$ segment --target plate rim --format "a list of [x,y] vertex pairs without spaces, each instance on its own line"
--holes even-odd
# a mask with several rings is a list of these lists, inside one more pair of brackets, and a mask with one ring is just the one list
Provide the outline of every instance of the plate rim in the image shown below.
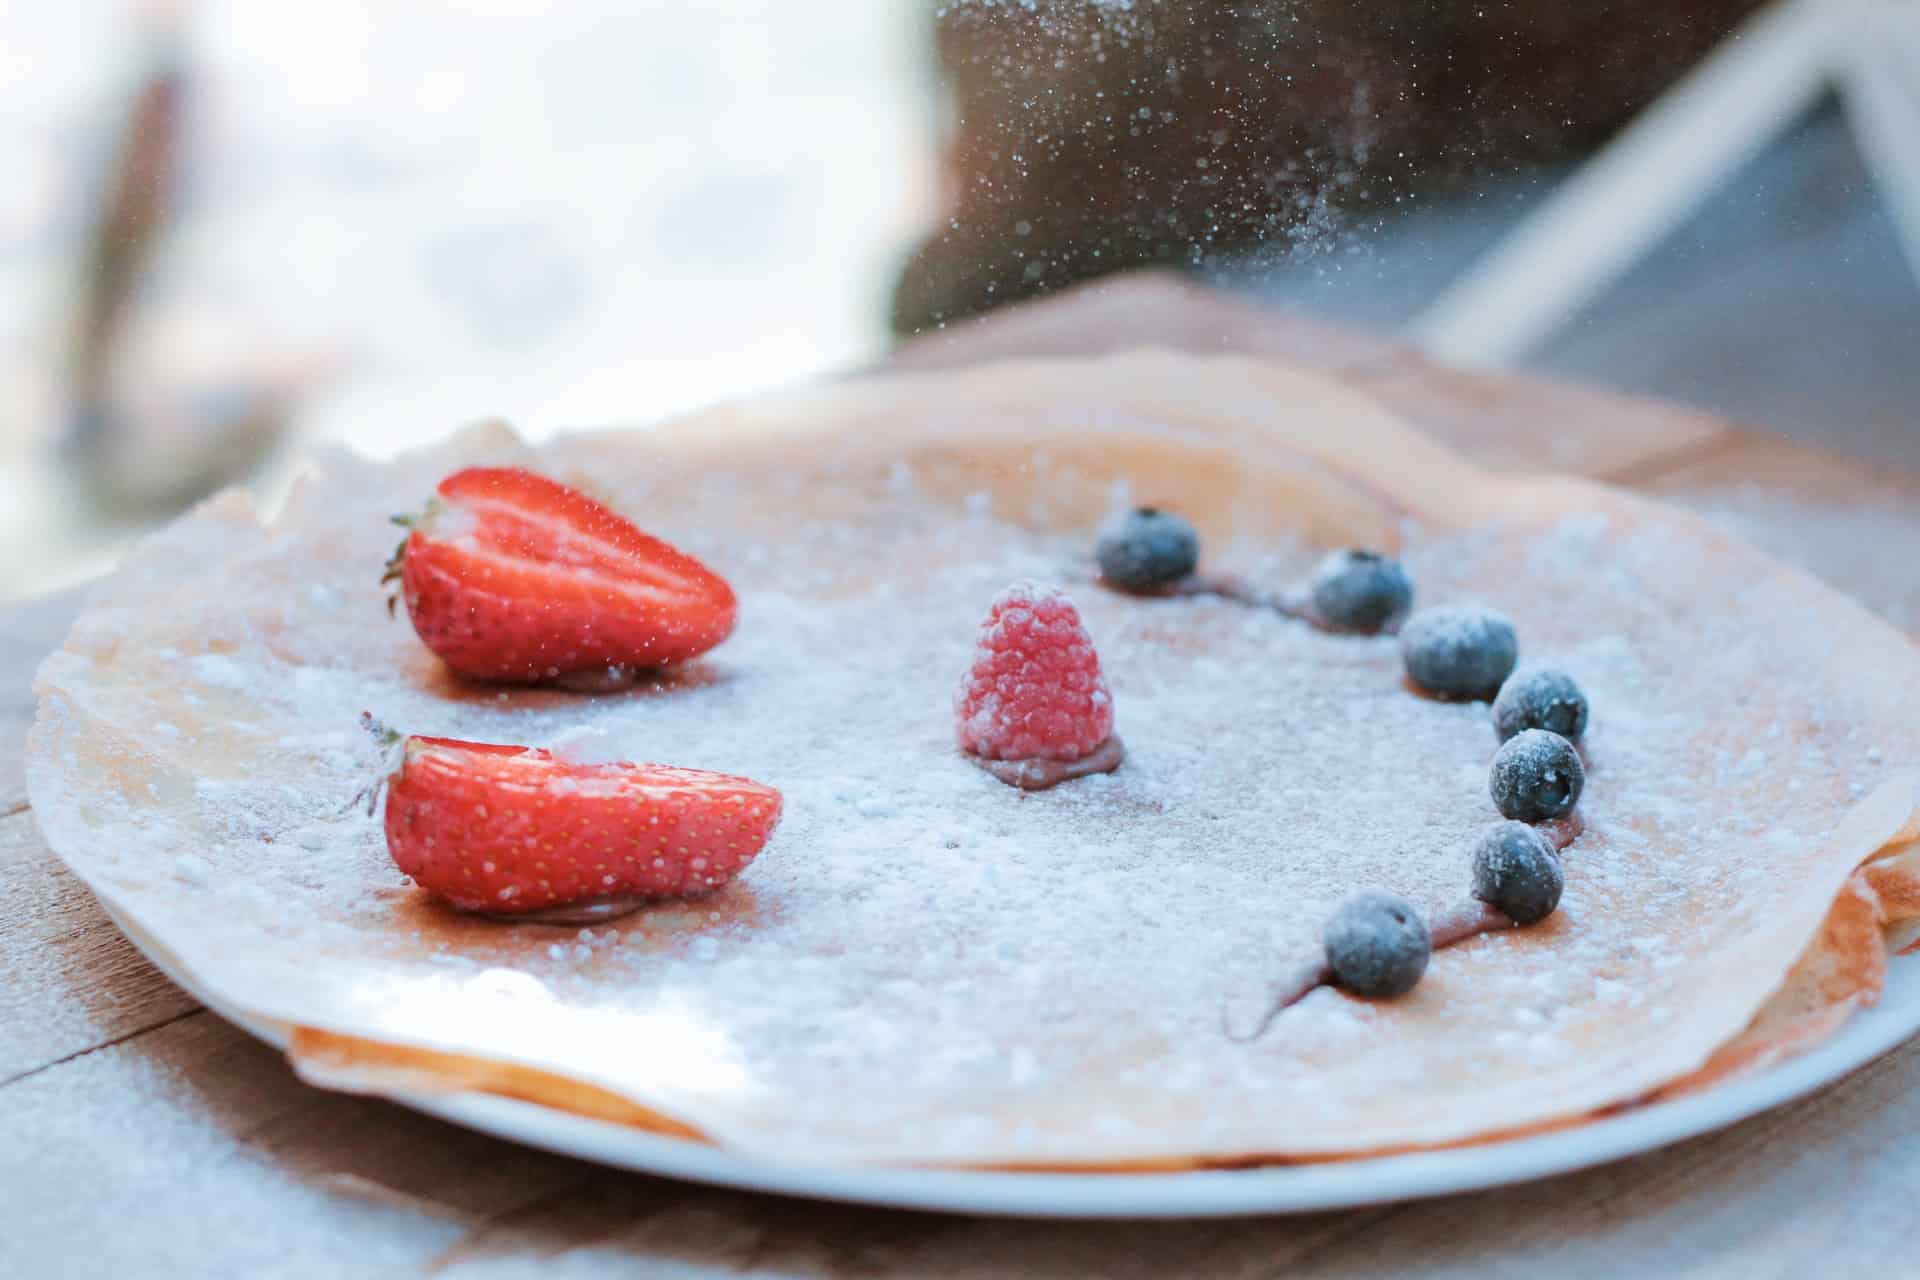
[[[1598,1166],[1708,1134],[1812,1094],[1920,1036],[1920,953],[1890,957],[1885,987],[1875,1005],[1856,1011],[1833,1037],[1760,1072],[1697,1093],[1542,1134],[1491,1143],[1341,1161],[1171,1172],[1032,1172],[784,1162],[681,1139],[496,1095],[385,1090],[371,1095],[488,1136],[614,1168],[726,1188],[877,1207],[999,1217],[1070,1220],[1220,1218],[1358,1208],[1503,1187]],[[116,926],[153,965],[218,1016],[284,1053],[290,1039],[287,1027],[211,996],[175,958],[159,949],[104,896],[95,895]]]

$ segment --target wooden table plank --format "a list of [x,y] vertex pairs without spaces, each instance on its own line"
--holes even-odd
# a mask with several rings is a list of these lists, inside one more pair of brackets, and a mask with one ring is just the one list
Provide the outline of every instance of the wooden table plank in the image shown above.
[[0,817],[23,811],[27,803],[21,756],[34,708],[31,678],[41,659],[59,644],[79,607],[81,592],[67,591],[0,610],[0,709]]
[[1746,1275],[1852,1274],[1905,1255],[1919,1222],[1909,1136],[1920,1129],[1920,1046],[1911,1046],[1811,1099],[1675,1149],[1526,1186],[1395,1208],[1213,1223],[1103,1224],[1002,1222],[780,1200],[598,1169],[449,1127],[380,1102],[309,1091],[292,1080],[279,1056],[204,1013],[76,1060],[0,1093],[0,1186],[7,1187],[8,1256],[28,1274],[71,1257],[75,1238],[99,1240],[92,1260],[100,1274],[205,1275],[212,1260],[226,1274],[379,1275],[431,1268],[448,1276],[534,1275],[563,1256],[579,1274],[621,1273],[642,1260],[692,1277],[749,1274],[947,1277],[1349,1275],[1619,1275],[1634,1259],[1659,1259],[1675,1273],[1712,1273],[1733,1241],[1762,1241],[1764,1251],[1737,1253]]
[[0,1090],[0,1119],[10,1137],[0,1148],[8,1268],[19,1274],[176,1275],[391,1275],[413,1269],[461,1238],[461,1213],[490,1214],[575,1172],[572,1166],[364,1100],[326,1095],[298,1086],[277,1054],[204,1012],[130,1042],[100,1050]]
[[1738,1275],[1742,1277],[1894,1274],[1910,1258],[1920,1221],[1913,1134],[1920,1131],[1920,1044],[1912,1044],[1800,1103],[1669,1150],[1530,1185],[1401,1207],[1387,1229],[1350,1240],[1317,1260],[1324,1275],[1460,1277],[1484,1280],[1504,1276]]
[[47,1066],[166,1022],[200,1006],[152,967],[111,923],[88,890],[49,852],[28,811],[0,820],[0,962],[0,1028],[0,1089]]
[[[417,1270],[462,1277],[667,1271],[687,1275],[1113,1276],[1331,1274],[1615,1275],[1624,1270],[1757,1275],[1884,1271],[1912,1249],[1920,1159],[1904,1138],[1920,1129],[1920,1045],[1911,1045],[1815,1098],[1666,1152],[1518,1188],[1388,1209],[1217,1223],[1133,1224],[1020,1223],[808,1204],[622,1174],[508,1145],[375,1102],[303,1088],[277,1055],[196,1006],[141,959],[45,848],[26,813],[0,823],[0,1106],[0,1230],[8,1262],[28,1274],[70,1270],[83,1240],[90,1271],[153,1274],[383,1275]],[[1176,346],[1276,354],[1329,366],[1482,460],[1510,467],[1554,463],[1625,480],[1698,510],[1833,581],[1910,628],[1920,616],[1920,481],[1751,437],[1688,412],[1533,380],[1507,384],[1442,371],[1392,343],[1146,276],[1103,285],[914,344],[901,363],[926,367],[1012,352],[1105,350],[1169,336]],[[71,597],[0,615],[0,804],[22,804],[17,753],[30,705],[26,680],[73,610]]]
[[89,1269],[99,1274],[202,1275],[214,1261],[223,1273],[252,1274],[282,1258],[275,1274],[376,1275],[431,1268],[450,1275],[530,1275],[557,1254],[678,1264],[690,1275],[761,1273],[840,1275],[1036,1275],[1246,1273],[1317,1253],[1381,1215],[1381,1211],[1221,1223],[1133,1225],[1018,1224],[782,1200],[605,1170],[503,1143],[378,1102],[306,1089],[293,1080],[280,1056],[204,1012],[63,1064],[0,1092],[0,1171],[9,1262],[34,1275],[71,1257],[75,1239],[94,1240]]

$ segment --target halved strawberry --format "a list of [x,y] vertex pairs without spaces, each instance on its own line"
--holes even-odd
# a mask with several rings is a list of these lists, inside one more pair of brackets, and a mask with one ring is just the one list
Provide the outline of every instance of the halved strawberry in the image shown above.
[[582,676],[605,679],[687,660],[717,645],[734,627],[738,607],[731,587],[698,560],[649,535],[586,494],[543,476],[517,468],[471,468],[448,476],[420,516],[404,518],[411,532],[388,567],[388,579],[399,578],[410,619],[422,641],[460,675],[492,681],[530,683]]
[[779,791],[742,777],[652,764],[583,764],[562,760],[543,750],[415,736],[406,739],[397,771],[389,777],[384,825],[390,854],[401,871],[460,909],[503,915],[552,914],[556,909],[699,896],[729,882],[759,853],[779,820],[783,800]]

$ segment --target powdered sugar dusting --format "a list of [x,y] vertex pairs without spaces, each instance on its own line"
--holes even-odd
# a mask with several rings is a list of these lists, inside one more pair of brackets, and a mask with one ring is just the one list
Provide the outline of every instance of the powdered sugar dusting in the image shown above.
[[[132,797],[90,796],[90,826],[110,825],[124,845],[102,874],[268,974],[335,966],[397,1007],[443,1010],[433,1034],[538,1059],[545,1043],[454,1015],[513,990],[562,1010],[676,1026],[705,1056],[681,1073],[615,1035],[566,1043],[600,1079],[676,1089],[781,1149],[885,1158],[1039,1158],[1095,1148],[1138,1152],[1281,1149],[1322,1121],[1352,1132],[1406,1128],[1514,1065],[1586,1080],[1656,1036],[1688,993],[1688,958],[1702,930],[1726,944],[1790,900],[1753,863],[1797,856],[1884,767],[1870,763],[1855,707],[1795,693],[1794,664],[1726,605],[1688,613],[1669,577],[1675,552],[1581,515],[1549,530],[1494,530],[1445,539],[1412,528],[1404,558],[1426,603],[1481,598],[1514,618],[1526,658],[1563,667],[1590,695],[1586,832],[1567,852],[1562,910],[1538,927],[1475,939],[1437,954],[1421,989],[1391,1007],[1317,990],[1251,1047],[1221,1033],[1222,1007],[1251,1002],[1320,948],[1320,923],[1352,889],[1375,885],[1434,915],[1467,897],[1472,839],[1496,817],[1485,789],[1496,738],[1485,703],[1436,703],[1407,691],[1394,639],[1329,635],[1276,614],[1206,597],[1142,601],[1084,585],[1088,530],[1036,531],[1017,500],[980,501],[929,464],[887,469],[843,506],[782,496],[782,476],[715,469],[696,496],[663,497],[661,469],[638,462],[600,487],[729,574],[742,596],[742,624],[724,647],[682,670],[608,697],[475,689],[447,681],[372,593],[380,532],[318,521],[310,541],[352,553],[312,555],[339,602],[292,594],[284,629],[245,611],[117,649],[146,690],[165,689],[172,736],[152,731],[146,702],[119,727],[153,762],[146,784],[193,798],[150,815]],[[742,880],[711,899],[642,911],[609,933],[468,922],[426,907],[388,861],[376,823],[351,803],[379,768],[379,753],[353,726],[361,710],[408,732],[548,746],[586,758],[648,760],[745,775],[783,790],[785,824]],[[981,611],[1010,580],[1072,585],[1130,750],[1120,770],[1030,795],[986,777],[954,749],[951,691],[972,656]],[[1211,563],[1260,578],[1318,552],[1251,537],[1215,541]],[[1424,1019],[1464,1005],[1487,1036],[1437,1035]],[[180,874],[185,848],[206,861],[205,876]],[[760,512],[738,494],[763,485]]]

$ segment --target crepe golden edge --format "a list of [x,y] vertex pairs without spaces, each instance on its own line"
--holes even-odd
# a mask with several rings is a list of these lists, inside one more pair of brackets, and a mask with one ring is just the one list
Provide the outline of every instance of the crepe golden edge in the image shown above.
[[[963,382],[988,432],[1017,433],[1023,405],[1067,402],[1101,380],[1101,367],[1126,366],[1138,385],[1153,385],[1156,370],[1166,370],[1169,396],[1132,407],[1159,430],[1138,465],[1225,468],[1256,459],[1285,471],[1296,485],[1303,533],[1323,541],[1361,541],[1391,549],[1398,543],[1397,516],[1409,513],[1438,528],[1468,529],[1488,516],[1567,502],[1566,489],[1593,489],[1580,480],[1495,481],[1343,387],[1338,396],[1356,407],[1337,430],[1279,437],[1260,426],[1265,406],[1250,400],[1243,417],[1185,413],[1177,390],[1199,370],[1215,382],[1245,379],[1249,396],[1260,391],[1262,371],[1298,380],[1315,376],[1232,358],[1201,361],[1144,351],[1097,361],[1025,361],[959,374],[877,379],[717,410],[653,432],[649,447],[726,457],[745,445],[777,439],[794,428],[812,432],[841,416],[858,421],[863,404],[882,394],[898,401],[945,396]],[[1259,1152],[1223,1157],[979,1165],[1002,1169],[1142,1172],[1363,1158],[1398,1151],[1489,1143],[1577,1125],[1631,1106],[1698,1091],[1768,1066],[1833,1034],[1852,1011],[1875,1001],[1885,983],[1889,930],[1920,919],[1920,827],[1911,780],[1898,780],[1861,802],[1849,819],[1875,812],[1851,837],[1866,854],[1770,1000],[1704,1063],[1641,1098],[1519,1129],[1484,1133],[1456,1142],[1307,1156]],[[301,1076],[329,1088],[384,1095],[480,1093],[508,1097],[668,1136],[711,1143],[711,1136],[657,1109],[551,1071],[430,1048],[377,1041],[315,1027],[291,1026],[287,1053]],[[188,516],[266,528],[244,495],[229,491]],[[1855,608],[1870,644],[1905,640]],[[1700,536],[1732,543],[1727,534],[1663,507],[1662,518],[1694,524]],[[555,473],[579,483],[591,477],[559,466]],[[37,725],[30,753],[50,749]],[[1609,490],[1610,503],[1647,501]],[[491,445],[519,449],[518,443],[496,433]]]

